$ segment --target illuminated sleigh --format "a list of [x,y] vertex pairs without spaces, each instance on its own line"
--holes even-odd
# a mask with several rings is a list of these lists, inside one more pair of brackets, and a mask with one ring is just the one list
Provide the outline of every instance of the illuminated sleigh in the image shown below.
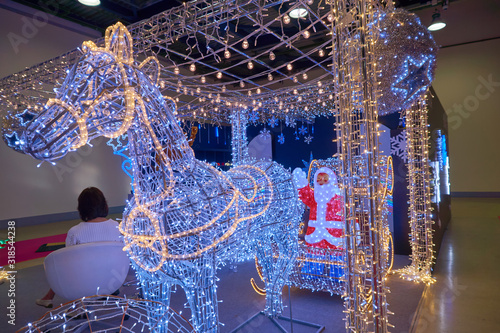
[[[297,258],[296,264],[289,277],[290,285],[315,291],[325,291],[335,294],[343,295],[344,287],[344,273],[345,251],[341,249],[326,249],[307,246],[303,240],[299,240],[299,254]],[[389,223],[388,219],[392,212],[393,169],[392,164],[392,157],[385,157],[379,161],[380,178],[381,187],[378,192],[383,203],[382,214],[381,213],[383,228],[383,266],[386,274],[390,272],[393,260],[392,237],[389,227]],[[313,160],[309,167],[308,180],[311,185],[311,177],[320,167],[327,167],[335,171],[339,178],[339,184],[343,184],[340,180],[341,175],[339,162],[337,158],[332,158],[324,160]],[[359,210],[357,220],[366,218],[367,213]],[[359,238],[359,242],[364,243],[363,239]],[[306,231],[305,225],[301,228]]]
[[[345,251],[341,249],[329,249],[312,247],[305,244],[303,237],[299,237],[299,253],[294,267],[289,277],[289,284],[293,286],[314,291],[324,291],[340,295],[344,294],[345,282],[344,276],[345,258]],[[383,202],[382,207],[381,222],[383,226],[382,249],[383,254],[382,258],[385,271],[385,275],[389,274],[392,268],[393,260],[393,242],[392,235],[389,228],[389,218],[392,214],[393,201],[392,197],[393,191],[393,170],[392,157],[388,156],[381,159],[378,163],[381,185],[378,194]],[[307,178],[310,185],[313,185],[311,178],[319,168],[324,167],[332,168],[338,176],[339,184],[342,184],[341,177],[340,167],[338,159],[334,157],[324,160],[313,160],[310,165]],[[257,293],[265,294],[265,292],[257,286],[254,280],[250,280]],[[367,213],[359,210],[357,220],[366,218]],[[299,235],[303,235],[303,230],[307,230],[307,226],[303,221]],[[261,275],[261,267],[256,261],[257,270]],[[358,236],[360,244],[365,241]]]

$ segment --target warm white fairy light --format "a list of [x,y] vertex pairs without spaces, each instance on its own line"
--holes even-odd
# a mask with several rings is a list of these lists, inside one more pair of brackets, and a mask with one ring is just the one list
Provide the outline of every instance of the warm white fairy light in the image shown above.
[[285,24],[289,24],[291,20],[290,18],[291,17],[285,14],[283,17],[283,23]]

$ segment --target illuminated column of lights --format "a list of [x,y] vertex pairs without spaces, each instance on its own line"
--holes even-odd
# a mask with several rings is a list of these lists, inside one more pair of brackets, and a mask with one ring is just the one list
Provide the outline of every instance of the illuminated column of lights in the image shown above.
[[428,110],[425,96],[421,96],[409,109],[405,110],[406,135],[408,154],[409,208],[410,237],[411,253],[411,264],[399,271],[401,277],[407,279],[428,284],[434,282],[434,278],[431,277],[431,268],[434,260],[433,243],[432,235],[433,231],[432,227],[433,223],[432,217],[431,196],[431,179],[429,159],[429,142],[428,119]]
[[249,158],[248,151],[248,141],[246,133],[248,121],[248,117],[246,109],[234,109],[231,115],[232,137],[232,161],[233,167],[243,163],[248,162]]
[[333,41],[334,65],[337,69],[336,87],[339,109],[337,120],[337,149],[339,153],[342,184],[346,203],[346,222],[345,233],[346,237],[345,286],[344,302],[346,315],[346,328],[348,332],[386,332],[389,326],[386,296],[387,288],[384,281],[383,252],[383,232],[381,218],[381,189],[377,162],[379,141],[377,100],[376,63],[373,52],[374,34],[373,30],[375,8],[372,1],[358,0],[334,0],[333,5],[334,22]]

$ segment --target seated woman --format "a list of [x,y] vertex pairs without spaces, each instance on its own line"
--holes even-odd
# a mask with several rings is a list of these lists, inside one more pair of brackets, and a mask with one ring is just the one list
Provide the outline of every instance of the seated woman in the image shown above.
[[[111,241],[122,242],[121,234],[118,229],[118,222],[107,218],[108,212],[108,207],[107,202],[102,192],[97,187],[88,187],[82,191],[78,198],[78,211],[82,222],[70,229],[67,234],[66,241],[66,246],[70,246],[92,242]],[[36,300],[36,304],[45,307],[50,308],[54,305],[52,303],[55,293],[51,288],[44,297]]]

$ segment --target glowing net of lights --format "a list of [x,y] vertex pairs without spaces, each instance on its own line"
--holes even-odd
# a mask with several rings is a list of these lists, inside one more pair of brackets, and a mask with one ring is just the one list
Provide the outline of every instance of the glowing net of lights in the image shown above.
[[[187,2],[182,6],[164,12],[128,27],[133,39],[133,45],[140,58],[157,57],[160,63],[159,83],[162,94],[173,98],[178,106],[177,112],[181,120],[227,124],[234,109],[248,109],[261,123],[273,117],[291,124],[296,119],[309,119],[321,115],[330,115],[334,107],[331,81],[335,76],[332,68],[330,23],[333,19],[329,2],[323,1],[299,0],[292,2],[277,0],[223,0],[219,1],[200,0]],[[66,75],[65,71],[78,61],[81,53],[75,50],[22,72],[10,76],[0,81],[0,94],[10,97],[1,100],[2,110],[19,110],[41,108],[47,99],[54,96],[53,88],[61,84]],[[307,16],[300,19],[290,18],[289,13],[296,8],[306,8]],[[8,118],[9,128],[20,119]]]
[[[290,277],[290,281],[292,285],[300,288],[316,291],[325,291],[334,294],[343,295],[345,292],[345,287],[346,277],[344,273],[345,252],[344,247],[333,249],[318,248],[306,245],[304,242],[299,242],[299,252],[295,266]],[[392,236],[389,229],[389,217],[392,213],[393,173],[391,157],[382,157],[378,163],[380,175],[380,183],[381,189],[378,193],[382,196],[383,204],[381,211],[383,233],[382,240],[382,266],[384,270],[384,276],[390,273],[392,267],[393,255]],[[310,186],[313,186],[312,182],[313,176],[320,167],[327,167],[333,170],[338,174],[340,165],[337,157],[324,160],[313,160],[310,165],[308,175]],[[340,179],[339,183],[343,183]]]
[[408,266],[398,271],[401,277],[406,279],[429,284],[435,281],[431,276],[431,270],[434,259],[433,242],[432,235],[433,231],[432,226],[434,223],[432,216],[431,196],[432,196],[430,184],[431,180],[429,156],[428,108],[425,95],[420,97],[404,114],[406,125],[406,136],[408,151],[408,170],[409,192],[409,219],[411,230],[410,235],[411,255],[410,253],[411,264]]
[[336,16],[334,23],[333,51],[338,78],[336,82],[336,94],[340,110],[337,117],[337,144],[340,166],[340,175],[346,203],[345,215],[346,223],[345,236],[346,258],[344,267],[346,278],[344,299],[346,316],[346,330],[354,332],[384,332],[388,330],[388,312],[386,298],[387,288],[384,281],[383,252],[382,198],[378,166],[378,124],[377,99],[379,95],[377,88],[377,65],[373,47],[378,32],[376,15],[379,8],[371,1],[358,1],[336,0],[333,3]]
[[[148,312],[152,321],[159,321],[169,303],[171,286],[178,284],[185,290],[192,316],[191,320],[194,327],[201,332],[214,332],[218,330],[216,269],[225,261],[256,255],[261,261],[266,284],[266,315],[276,315],[282,312],[281,293],[297,252],[296,232],[299,214],[296,195],[290,173],[278,164],[271,162],[257,162],[251,165],[241,164],[225,173],[204,162],[196,160],[186,138],[174,115],[175,105],[171,98],[163,97],[158,87],[158,61],[150,56],[140,63],[135,63],[132,45],[132,38],[124,26],[118,23],[107,29],[104,47],[99,47],[91,42],[85,42],[82,47],[83,55],[70,71],[55,98],[49,99],[43,111],[31,119],[20,138],[19,149],[41,160],[53,161],[86,144],[94,137],[119,138],[126,133],[128,140],[127,148],[131,166],[134,196],[127,204],[120,230],[124,236],[125,248],[133,262],[145,299],[157,301]],[[278,258],[271,256],[277,250]]]
[[145,332],[158,331],[172,333],[183,333],[194,332],[193,328],[184,317],[172,309],[166,308],[160,319],[156,322],[149,321],[148,312],[154,302],[145,300],[137,300],[111,296],[93,296],[78,299],[60,306],[48,312],[39,319],[18,330],[18,332],[28,333],[47,332],[80,332],[84,331],[97,332]]

